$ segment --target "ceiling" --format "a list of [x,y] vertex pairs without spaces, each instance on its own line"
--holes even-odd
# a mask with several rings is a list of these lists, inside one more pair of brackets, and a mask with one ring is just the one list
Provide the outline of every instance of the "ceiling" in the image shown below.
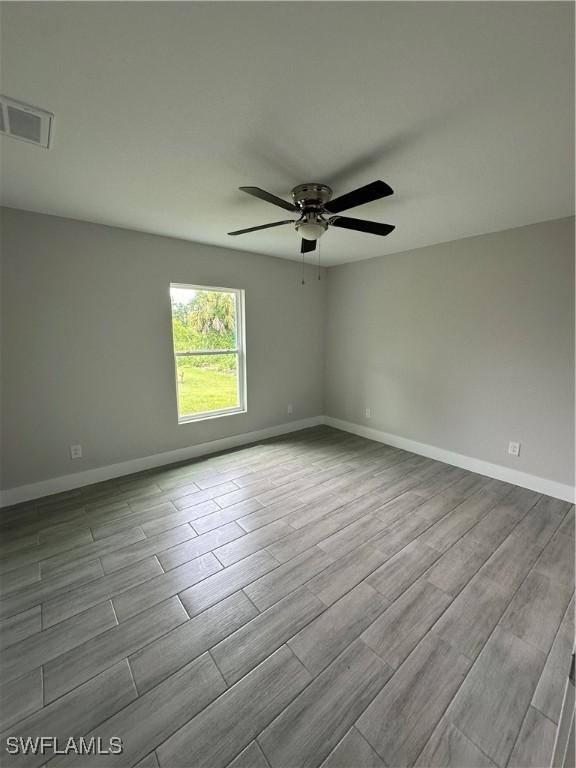
[[335,196],[379,178],[394,188],[395,196],[354,209],[349,215],[395,224],[397,229],[387,238],[333,229],[322,238],[322,262],[332,265],[573,214],[574,7],[572,3],[315,2],[255,3],[10,3],[2,5],[2,93],[55,113],[54,145],[48,150],[2,136],[3,204],[285,258],[300,258],[298,237],[290,226],[232,238],[226,232],[286,218],[286,212],[236,190],[241,185],[256,185],[288,199],[293,185],[311,180],[332,185]]

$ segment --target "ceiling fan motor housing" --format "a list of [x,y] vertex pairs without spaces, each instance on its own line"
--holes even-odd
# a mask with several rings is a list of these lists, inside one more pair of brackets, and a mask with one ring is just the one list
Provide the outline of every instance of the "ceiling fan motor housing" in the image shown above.
[[303,211],[310,209],[317,210],[321,210],[324,206],[332,197],[332,189],[327,185],[316,183],[307,183],[296,186],[291,193],[295,204]]

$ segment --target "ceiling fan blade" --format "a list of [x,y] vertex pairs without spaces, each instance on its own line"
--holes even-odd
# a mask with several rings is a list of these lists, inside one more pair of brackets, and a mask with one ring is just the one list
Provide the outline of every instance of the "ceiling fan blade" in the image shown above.
[[238,235],[255,231],[269,228],[291,223],[294,223],[294,220],[284,220],[267,224],[244,229],[233,231],[226,234],[230,235]]
[[301,253],[306,253],[314,251],[316,248],[316,240],[312,240],[302,239],[301,246]]
[[258,187],[242,186],[239,189],[253,196],[295,213],[298,209],[295,205],[284,200]]
[[383,236],[390,234],[396,226],[387,224],[346,217],[337,216],[330,220],[330,225],[332,226],[373,234]]
[[351,192],[345,194],[327,203],[324,207],[329,213],[337,213],[393,194],[392,188],[384,182],[379,180],[359,188]]

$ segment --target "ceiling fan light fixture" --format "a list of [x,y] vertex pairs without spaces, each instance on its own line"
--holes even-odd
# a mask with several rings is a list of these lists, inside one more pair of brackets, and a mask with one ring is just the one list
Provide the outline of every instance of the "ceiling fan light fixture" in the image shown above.
[[308,220],[297,223],[298,234],[304,239],[309,240],[317,240],[323,235],[327,228],[327,224],[319,221]]

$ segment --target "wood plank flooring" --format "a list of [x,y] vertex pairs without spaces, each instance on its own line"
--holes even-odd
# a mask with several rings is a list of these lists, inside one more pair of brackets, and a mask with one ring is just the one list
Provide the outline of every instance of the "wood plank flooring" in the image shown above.
[[[544,768],[550,759],[574,637],[574,508],[567,503],[323,426],[213,456],[117,479],[4,510],[0,514],[0,648],[0,760],[3,766],[93,766],[160,768],[401,768],[415,765],[439,768]],[[107,755],[7,754],[8,736],[35,737],[91,737],[123,739],[123,753]]]

